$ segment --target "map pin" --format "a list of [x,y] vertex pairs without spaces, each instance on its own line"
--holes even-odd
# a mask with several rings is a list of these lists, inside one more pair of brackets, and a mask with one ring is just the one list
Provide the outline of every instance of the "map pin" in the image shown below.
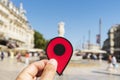
[[73,48],[70,42],[66,39],[62,37],[57,37],[55,38],[54,38],[51,40],[50,41],[48,44],[47,49],[46,47],[46,51],[48,59],[56,59],[58,63],[57,72],[60,76],[61,75],[69,62],[72,56],[73,52]]

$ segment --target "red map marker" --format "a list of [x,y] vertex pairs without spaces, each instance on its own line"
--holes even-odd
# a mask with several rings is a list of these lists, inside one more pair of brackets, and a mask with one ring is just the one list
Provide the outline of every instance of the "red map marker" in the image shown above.
[[73,53],[73,48],[70,42],[66,39],[62,37],[57,37],[55,38],[54,38],[49,42],[47,47],[46,50],[47,55],[48,59],[56,59],[58,63],[57,72],[60,76],[63,72],[65,68],[70,60]]

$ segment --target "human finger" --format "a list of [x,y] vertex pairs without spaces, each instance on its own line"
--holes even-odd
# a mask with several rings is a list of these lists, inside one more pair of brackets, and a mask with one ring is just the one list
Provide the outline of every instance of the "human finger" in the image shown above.
[[36,77],[37,73],[41,71],[42,72],[48,61],[49,60],[40,60],[42,61],[35,62],[31,64],[23,70],[17,78],[17,80],[31,80]]
[[56,72],[57,66],[57,61],[55,59],[51,59],[46,65],[40,79],[43,80],[53,80],[54,77]]

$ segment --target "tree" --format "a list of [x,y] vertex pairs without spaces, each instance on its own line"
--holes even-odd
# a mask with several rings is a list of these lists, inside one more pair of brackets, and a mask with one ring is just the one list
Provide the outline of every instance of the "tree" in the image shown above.
[[45,49],[47,45],[47,44],[49,41],[44,38],[42,34],[35,30],[34,39],[34,46],[35,44],[34,48],[38,48]]

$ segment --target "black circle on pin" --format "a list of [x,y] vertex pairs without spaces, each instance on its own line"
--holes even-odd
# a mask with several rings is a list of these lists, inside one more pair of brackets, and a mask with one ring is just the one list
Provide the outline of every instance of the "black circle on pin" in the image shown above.
[[60,44],[56,44],[54,48],[54,51],[56,55],[61,56],[65,53],[65,49],[64,45]]

